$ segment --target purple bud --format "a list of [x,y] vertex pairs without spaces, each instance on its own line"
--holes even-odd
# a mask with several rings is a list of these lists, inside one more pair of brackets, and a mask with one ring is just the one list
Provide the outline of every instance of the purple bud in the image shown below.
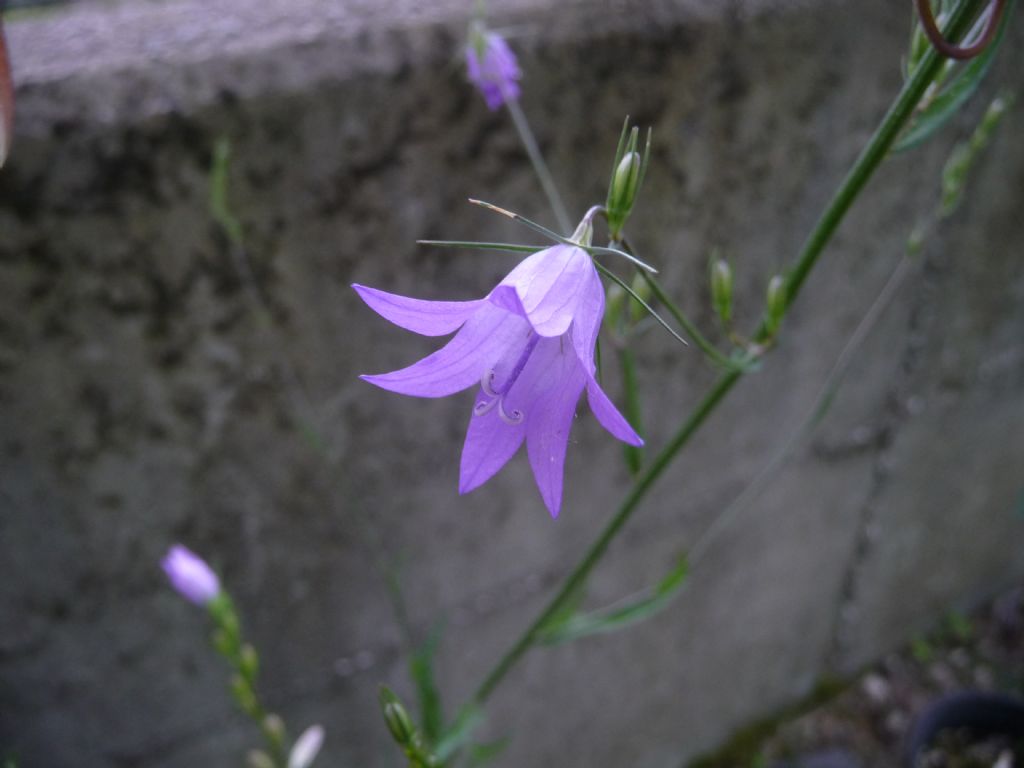
[[219,579],[205,561],[183,545],[177,544],[172,547],[161,561],[161,565],[175,590],[189,601],[197,605],[206,605],[220,594]]
[[519,81],[521,73],[515,56],[505,40],[499,34],[475,30],[466,49],[466,61],[468,78],[480,91],[484,97],[489,108],[494,111],[506,103],[518,99],[520,92]]

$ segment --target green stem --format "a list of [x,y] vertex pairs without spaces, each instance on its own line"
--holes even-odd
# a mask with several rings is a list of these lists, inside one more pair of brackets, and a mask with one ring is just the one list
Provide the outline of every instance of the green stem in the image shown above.
[[517,100],[513,99],[506,102],[507,108],[538,179],[547,198],[560,228],[567,235],[573,231],[572,223],[550,172],[544,160],[528,122]]
[[[626,404],[625,408],[627,420],[639,434],[643,434],[642,419],[642,410],[636,371],[635,358],[631,350],[627,346],[618,350],[620,365],[623,377],[623,387]],[[626,460],[631,475],[635,477],[642,467],[643,459],[643,449],[632,445],[625,445]]]
[[[734,369],[721,373],[708,393],[639,478],[614,515],[553,598],[498,662],[473,695],[470,705],[481,707],[512,668],[534,643],[538,633],[553,616],[559,613],[570,598],[577,593],[616,535],[630,518],[644,496],[725,396],[742,377],[743,372]],[[905,123],[941,67],[942,61],[934,50],[929,50],[911,77],[904,85],[893,104],[820,218],[786,277],[786,311],[791,306],[804,282],[851,205],[882,161]],[[958,40],[985,0],[965,0],[957,6],[945,31],[948,40]],[[767,339],[767,331],[762,324],[756,337]]]

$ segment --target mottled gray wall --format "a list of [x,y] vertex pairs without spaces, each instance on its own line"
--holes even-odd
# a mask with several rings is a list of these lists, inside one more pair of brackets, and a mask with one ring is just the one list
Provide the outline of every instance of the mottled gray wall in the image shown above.
[[[628,484],[619,449],[584,410],[572,433],[563,516],[554,523],[542,507],[523,456],[472,496],[456,496],[457,458],[469,411],[468,396],[425,402],[383,393],[354,378],[407,363],[436,345],[389,326],[356,301],[351,281],[434,299],[480,296],[511,264],[509,257],[416,248],[416,238],[521,239],[524,233],[463,202],[477,195],[544,219],[542,200],[506,117],[490,114],[464,82],[455,56],[468,3],[251,3],[210,19],[206,2],[75,7],[9,24],[20,106],[15,154],[0,176],[0,743],[29,766],[233,766],[256,737],[223,694],[224,670],[205,645],[203,616],[169,591],[156,564],[169,542],[182,540],[209,556],[231,585],[264,658],[266,698],[295,728],[319,720],[329,732],[324,766],[400,765],[375,709],[376,687],[383,680],[408,696],[404,654],[383,583],[382,563],[401,561],[416,631],[447,618],[438,672],[451,701],[467,695],[595,535]],[[1024,116],[1013,111],[974,173],[969,200],[931,242],[854,363],[839,399],[816,435],[710,550],[681,598],[658,619],[628,632],[532,654],[494,698],[487,734],[513,736],[504,766],[675,766],[748,720],[806,693],[823,673],[850,670],[911,636],[954,604],[971,602],[1024,575],[1019,504],[1024,479],[1024,219]],[[715,244],[735,256],[743,322],[754,322],[766,277],[790,259],[897,88],[909,9],[890,0],[830,2],[570,2],[557,5],[521,0],[497,20],[519,29],[527,111],[575,213],[598,200],[623,114],[654,127],[654,161],[634,226],[639,246],[702,326],[713,327],[703,281],[706,253]],[[654,582],[773,454],[773,447],[805,417],[843,344],[885,282],[918,215],[934,203],[940,164],[970,115],[930,147],[890,162],[839,232],[762,372],[741,384],[624,533],[592,580],[595,605]],[[651,330],[638,345],[650,445],[661,445],[714,376],[698,355]],[[233,142],[232,194],[270,314],[253,301],[229,246],[207,215],[207,166],[219,136]],[[1021,89],[1021,54],[1009,45],[996,77]]]

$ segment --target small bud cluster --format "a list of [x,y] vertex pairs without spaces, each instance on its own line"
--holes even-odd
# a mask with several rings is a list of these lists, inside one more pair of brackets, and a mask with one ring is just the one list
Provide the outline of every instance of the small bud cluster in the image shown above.
[[233,670],[229,688],[238,707],[259,726],[267,746],[267,751],[253,750],[247,755],[248,768],[309,768],[319,751],[323,740],[323,729],[318,725],[310,727],[295,741],[290,751],[285,751],[288,739],[284,723],[279,716],[265,711],[257,696],[256,685],[260,665],[257,650],[242,638],[240,620],[231,598],[222,588],[218,576],[203,559],[182,545],[174,545],[160,563],[173,588],[188,601],[207,608],[214,626],[212,645],[227,661]]

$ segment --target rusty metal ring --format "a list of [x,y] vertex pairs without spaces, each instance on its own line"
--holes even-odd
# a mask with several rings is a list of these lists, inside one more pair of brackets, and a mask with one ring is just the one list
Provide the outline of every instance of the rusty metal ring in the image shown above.
[[940,53],[948,58],[963,60],[974,58],[986,49],[993,38],[1001,20],[1006,4],[1006,0],[993,0],[990,6],[991,12],[987,25],[977,41],[966,47],[951,44],[944,37],[937,25],[931,6],[930,0],[916,0],[917,10],[924,30],[931,43]]

